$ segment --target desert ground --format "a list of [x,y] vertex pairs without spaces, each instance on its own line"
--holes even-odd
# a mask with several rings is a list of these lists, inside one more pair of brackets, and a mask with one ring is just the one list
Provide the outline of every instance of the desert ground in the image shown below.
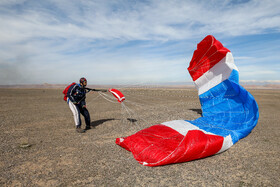
[[[0,153],[0,186],[280,186],[280,90],[266,89],[251,89],[247,90],[255,97],[259,107],[260,117],[257,125],[249,135],[235,144],[228,150],[220,154],[194,161],[157,167],[149,167],[141,165],[134,159],[132,154],[114,143],[115,139],[133,134],[139,130],[162,122],[181,119],[192,120],[201,116],[200,103],[195,89],[181,88],[120,88],[126,99],[123,107],[109,92],[103,97],[96,92],[90,92],[87,96],[87,106],[91,116],[92,129],[82,134],[76,132],[72,113],[63,98],[62,88],[49,89],[0,88],[0,140],[1,144]],[[86,126],[82,117],[83,127]]]

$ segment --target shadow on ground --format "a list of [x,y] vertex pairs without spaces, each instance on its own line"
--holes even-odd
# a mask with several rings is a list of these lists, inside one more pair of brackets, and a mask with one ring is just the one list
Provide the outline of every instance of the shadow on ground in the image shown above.
[[202,117],[202,110],[200,109],[188,109],[195,112],[196,112],[196,113],[201,115]]
[[127,120],[133,123],[133,122],[137,122],[138,120],[131,118],[127,118]]
[[96,127],[104,123],[105,122],[113,120],[116,120],[114,118],[110,118],[108,119],[104,119],[93,121],[92,121],[90,125],[92,126],[90,127]]

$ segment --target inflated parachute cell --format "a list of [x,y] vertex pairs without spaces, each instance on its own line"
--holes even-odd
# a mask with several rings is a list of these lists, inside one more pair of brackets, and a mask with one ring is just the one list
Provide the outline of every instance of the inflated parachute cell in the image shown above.
[[222,152],[228,149],[239,140],[247,136],[252,130],[256,126],[259,116],[257,103],[251,94],[239,85],[239,73],[237,68],[234,63],[233,57],[230,51],[212,36],[208,35],[198,44],[188,69],[197,89],[202,109],[202,117],[192,121],[184,120],[178,120],[166,122],[144,129],[130,136],[116,139],[116,143],[131,152],[136,160],[141,164],[149,166],[156,166],[189,161],[202,158]]

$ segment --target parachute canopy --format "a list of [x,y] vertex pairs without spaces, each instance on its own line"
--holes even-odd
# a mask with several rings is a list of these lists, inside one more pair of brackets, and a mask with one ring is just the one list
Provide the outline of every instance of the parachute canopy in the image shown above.
[[64,101],[67,101],[67,95],[68,91],[71,86],[77,84],[74,82],[72,83],[65,88],[62,93],[64,94]]
[[118,90],[113,88],[108,90],[110,92],[117,98],[118,102],[120,102],[120,103],[124,101],[125,99],[124,95]]
[[130,136],[116,139],[116,143],[131,152],[136,160],[141,164],[149,166],[156,166],[174,163],[179,163],[201,158],[220,153],[228,149],[235,143],[242,138],[246,137],[252,130],[256,126],[259,116],[257,103],[251,94],[239,85],[239,73],[237,68],[234,63],[233,57],[230,51],[226,48],[217,40],[213,36],[209,35],[202,40],[198,45],[194,53],[188,69],[191,76],[197,89],[202,109],[202,117],[192,121],[184,120],[178,120],[161,123],[142,130]]

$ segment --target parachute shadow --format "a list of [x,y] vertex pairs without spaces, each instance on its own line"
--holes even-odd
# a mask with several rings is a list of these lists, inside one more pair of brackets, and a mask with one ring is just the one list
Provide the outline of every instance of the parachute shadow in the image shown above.
[[200,109],[188,109],[195,112],[196,112],[196,113],[201,115],[202,117],[202,110]]
[[137,122],[138,120],[131,118],[127,118],[127,120],[133,123],[133,122]]
[[104,119],[93,121],[92,121],[90,125],[92,126],[90,127],[96,127],[104,123],[105,122],[113,120],[116,120],[114,118],[110,118],[108,119]]

